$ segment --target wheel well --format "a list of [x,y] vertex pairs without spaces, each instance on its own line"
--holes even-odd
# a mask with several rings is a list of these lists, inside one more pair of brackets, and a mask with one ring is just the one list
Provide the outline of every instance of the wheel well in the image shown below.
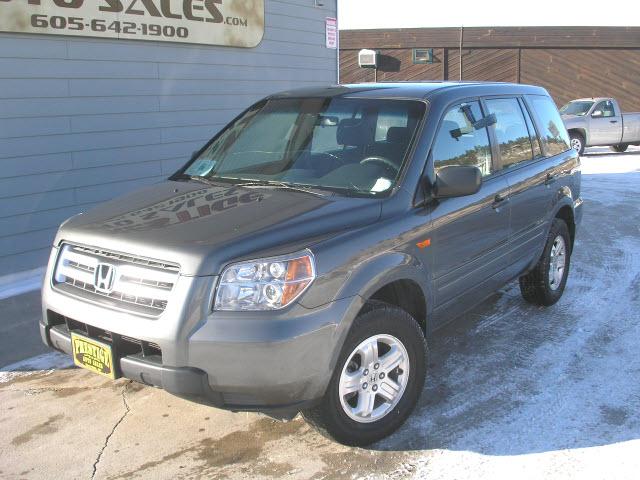
[[426,332],[426,303],[424,295],[419,285],[414,280],[396,280],[384,286],[375,292],[369,299],[382,301],[398,307],[409,313],[420,325],[423,331]]
[[571,243],[571,247],[573,250],[573,246],[575,237],[575,225],[573,212],[570,207],[565,205],[557,212],[556,217],[565,221],[569,230]]
[[585,143],[586,141],[586,135],[584,130],[580,129],[575,129],[569,129],[568,132],[569,134],[574,133],[575,133],[579,134],[582,138]]

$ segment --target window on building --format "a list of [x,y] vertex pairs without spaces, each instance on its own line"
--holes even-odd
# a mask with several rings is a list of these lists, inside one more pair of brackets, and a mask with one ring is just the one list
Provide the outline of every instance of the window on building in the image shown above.
[[440,168],[451,165],[466,165],[478,167],[484,177],[492,173],[492,159],[490,146],[486,126],[476,129],[465,110],[471,113],[476,121],[483,117],[478,102],[470,102],[452,107],[445,115],[436,138],[433,150],[433,158],[436,171]]
[[505,98],[501,99],[489,99],[485,101],[490,113],[496,115],[495,131],[502,162],[502,168],[509,168],[526,161],[532,160],[533,155],[531,142],[525,119],[519,104],[517,98]]
[[429,48],[430,49],[414,48],[413,51],[413,64],[428,64],[433,63],[433,49]]

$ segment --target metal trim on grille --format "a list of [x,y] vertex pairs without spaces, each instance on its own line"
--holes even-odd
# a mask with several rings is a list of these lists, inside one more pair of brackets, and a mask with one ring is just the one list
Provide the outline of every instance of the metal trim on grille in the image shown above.
[[[60,248],[53,275],[52,284],[54,288],[68,294],[113,308],[145,315],[158,316],[165,310],[171,293],[179,276],[179,266],[174,263],[110,251],[97,248],[64,243]],[[114,277],[107,287],[96,271],[97,266],[108,266]]]

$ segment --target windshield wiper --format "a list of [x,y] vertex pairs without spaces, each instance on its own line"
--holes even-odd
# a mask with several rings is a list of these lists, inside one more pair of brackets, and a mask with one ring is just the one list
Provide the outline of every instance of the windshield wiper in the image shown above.
[[219,186],[221,184],[218,182],[216,182],[208,177],[206,177],[195,175],[194,175],[183,174],[176,178],[178,180],[185,180],[194,181],[206,184],[207,185],[215,186]]
[[303,192],[323,197],[327,195],[323,192],[317,191],[318,190],[315,186],[299,185],[286,183],[286,182],[270,180],[249,180],[242,183],[234,184],[238,187],[269,187],[285,189]]

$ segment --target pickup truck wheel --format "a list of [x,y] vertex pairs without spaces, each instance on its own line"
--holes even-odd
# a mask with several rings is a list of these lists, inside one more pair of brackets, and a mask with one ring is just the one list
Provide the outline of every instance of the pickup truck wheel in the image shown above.
[[557,302],[562,295],[565,287],[569,270],[571,247],[569,233],[566,223],[557,217],[553,222],[542,256],[533,270],[519,278],[519,282],[521,293],[525,300],[536,305],[549,306]]
[[628,144],[617,144],[619,145],[614,145],[610,147],[613,151],[618,153],[622,153],[626,151],[628,147]]
[[585,147],[584,144],[585,142],[583,137],[580,133],[576,132],[570,132],[570,144],[573,149],[577,151],[579,155],[583,155]]
[[325,395],[318,406],[302,412],[304,418],[324,435],[345,445],[365,446],[384,438],[401,426],[415,406],[424,385],[426,367],[427,349],[423,332],[417,322],[403,309],[378,301],[368,303],[353,324],[341,352]]

